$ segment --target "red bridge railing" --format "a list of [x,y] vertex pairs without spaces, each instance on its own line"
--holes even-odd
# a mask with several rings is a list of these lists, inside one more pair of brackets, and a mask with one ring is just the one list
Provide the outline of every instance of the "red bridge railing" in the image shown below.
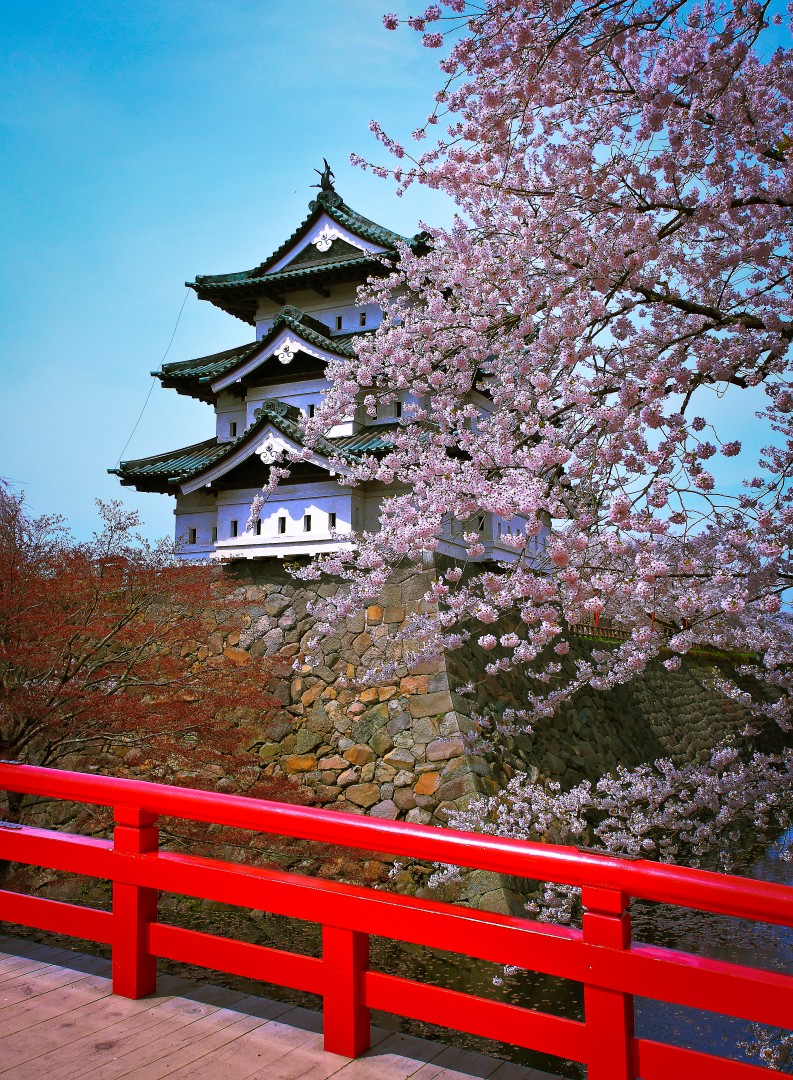
[[[369,1010],[377,1009],[586,1063],[589,1080],[748,1080],[771,1075],[767,1069],[634,1036],[632,996],[637,995],[784,1028],[793,1029],[793,977],[632,942],[628,904],[632,897],[793,927],[793,889],[737,877],[583,852],[573,848],[529,843],[137,781],[0,763],[0,789],[110,807],[115,815],[114,841],[18,825],[0,827],[0,859],[101,878],[113,882],[112,913],[0,889],[0,920],[111,945],[114,993],[135,998],[155,992],[157,956],[319,994],[324,998],[324,1037],[326,1050],[354,1058],[369,1047]],[[159,850],[157,817],[174,817],[577,886],[583,888],[583,930],[578,930],[291,874]],[[583,1022],[369,970],[369,935],[414,943],[580,982],[585,990]],[[157,891],[166,891],[303,919],[322,925],[322,959],[167,925],[157,920]]]

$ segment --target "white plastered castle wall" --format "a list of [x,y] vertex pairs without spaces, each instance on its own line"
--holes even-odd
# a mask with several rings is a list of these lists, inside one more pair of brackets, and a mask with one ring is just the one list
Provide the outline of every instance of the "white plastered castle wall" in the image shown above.
[[[216,436],[219,441],[224,442],[232,441],[241,435],[249,425],[250,421],[247,419],[245,402],[229,393],[220,393],[216,405]],[[232,426],[236,423],[236,432]]]
[[[327,326],[332,335],[338,333],[348,333],[377,327],[381,320],[381,312],[378,306],[372,304],[362,305],[357,302],[358,285],[354,283],[343,283],[328,286],[329,297],[322,297],[312,289],[289,291],[289,303]],[[259,301],[256,317],[256,337],[260,340],[272,327],[275,317],[283,308],[271,299],[264,298]],[[365,314],[365,325],[361,324],[361,313]],[[341,325],[337,325],[337,319],[341,319]]]

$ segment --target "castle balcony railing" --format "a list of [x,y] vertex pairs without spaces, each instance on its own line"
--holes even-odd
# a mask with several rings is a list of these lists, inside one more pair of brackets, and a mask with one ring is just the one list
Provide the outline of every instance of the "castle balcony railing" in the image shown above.
[[[793,888],[738,877],[556,846],[374,819],[369,817],[125,779],[1,763],[0,790],[113,808],[113,841],[11,823],[0,828],[0,859],[109,880],[113,890],[112,912],[0,889],[0,920],[110,945],[114,992],[135,999],[155,992],[157,956],[318,994],[323,998],[325,1049],[353,1058],[369,1047],[370,1010],[380,1010],[586,1063],[589,1080],[747,1080],[772,1075],[762,1067],[635,1036],[633,998],[640,996],[786,1029],[793,1029],[793,977],[632,941],[629,907],[631,897],[789,927],[793,926]],[[156,821],[161,816],[231,827],[580,887],[584,910],[581,930],[288,873],[160,849]],[[584,1019],[580,1021],[369,969],[369,939],[371,934],[583,983]],[[160,890],[322,924],[322,957],[303,955],[175,926],[157,920]]]

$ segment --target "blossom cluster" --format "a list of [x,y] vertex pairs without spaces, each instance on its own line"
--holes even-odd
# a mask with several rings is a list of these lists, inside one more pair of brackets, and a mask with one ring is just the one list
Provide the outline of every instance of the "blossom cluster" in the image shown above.
[[[793,752],[742,755],[735,746],[724,743],[713,749],[707,761],[677,765],[667,758],[631,769],[620,767],[615,774],[602,777],[595,785],[587,780],[566,791],[557,783],[540,783],[536,774],[518,773],[496,796],[475,796],[465,808],[449,811],[449,824],[455,828],[534,841],[599,848],[605,852],[697,866],[705,859],[727,871],[734,870],[736,853],[746,846],[774,840],[793,824]],[[528,906],[544,922],[569,922],[580,910],[580,890],[547,883]],[[788,860],[793,854],[787,846],[781,855]],[[441,870],[434,880],[441,881],[448,875]]]

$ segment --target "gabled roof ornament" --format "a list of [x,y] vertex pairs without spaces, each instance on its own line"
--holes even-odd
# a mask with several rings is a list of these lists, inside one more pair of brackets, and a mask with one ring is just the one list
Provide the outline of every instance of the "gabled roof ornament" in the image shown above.
[[336,191],[333,184],[334,174],[327,160],[323,158],[324,166],[323,170],[313,170],[320,176],[320,182],[310,186],[321,189],[316,199],[310,201],[309,207],[312,211],[319,205],[337,207],[343,205],[343,201]]

